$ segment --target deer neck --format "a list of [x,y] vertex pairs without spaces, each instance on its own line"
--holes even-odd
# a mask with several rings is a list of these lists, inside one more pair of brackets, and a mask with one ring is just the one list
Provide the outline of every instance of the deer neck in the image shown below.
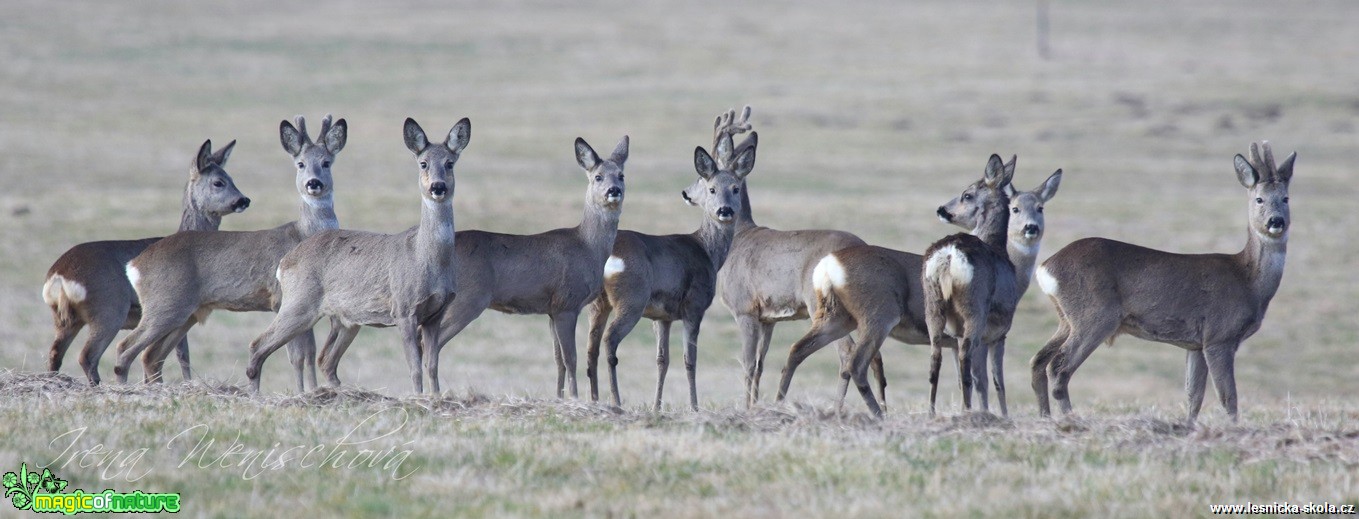
[[221,220],[221,216],[204,211],[193,197],[190,189],[186,188],[183,200],[183,210],[179,227],[179,231],[213,231],[218,230]]
[[421,215],[421,220],[417,229],[415,243],[417,260],[427,265],[434,266],[442,266],[448,263],[453,256],[454,236],[454,214],[451,200],[437,202],[427,199],[423,199],[423,205]]
[[1022,294],[1026,291],[1031,280],[1035,267],[1037,254],[1041,242],[1036,240],[1031,243],[1025,243],[1021,241],[1010,239],[1006,245],[1007,254],[1015,269],[1015,276],[1017,293]]
[[735,224],[735,232],[740,232],[758,226],[753,219],[748,186],[745,182],[741,182],[741,208],[738,212]]
[[1008,200],[1002,200],[998,203],[988,204],[984,209],[983,217],[978,225],[971,233],[987,244],[999,251],[1006,251],[1009,219]]
[[304,196],[301,208],[301,216],[296,223],[303,236],[310,236],[325,230],[339,229],[338,220],[333,207],[333,194],[328,194],[320,199]]
[[720,269],[724,264],[732,243],[736,225],[731,223],[725,224],[720,223],[705,215],[699,228],[692,235],[705,251],[713,265],[715,271]]
[[1247,246],[1235,256],[1244,268],[1263,309],[1276,293],[1281,281],[1284,269],[1287,243],[1287,235],[1276,239],[1261,237],[1255,230],[1248,230]]
[[594,257],[602,264],[611,253],[616,236],[621,210],[612,210],[595,205],[587,196],[586,207],[582,223],[578,229],[582,240],[587,244]]

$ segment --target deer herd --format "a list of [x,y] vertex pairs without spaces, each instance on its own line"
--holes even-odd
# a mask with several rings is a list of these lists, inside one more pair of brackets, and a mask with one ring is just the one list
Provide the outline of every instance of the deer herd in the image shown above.
[[683,201],[702,210],[698,228],[689,234],[653,235],[619,229],[630,140],[625,137],[604,157],[578,137],[573,154],[587,181],[584,212],[580,225],[526,236],[454,228],[455,166],[472,138],[469,119],[459,120],[440,141],[408,117],[401,134],[414,159],[422,213],[419,222],[403,233],[387,234],[341,229],[335,213],[331,167],[347,141],[347,122],[324,117],[314,141],[302,116],[280,123],[279,138],[295,168],[300,218],[271,229],[245,232],[217,230],[222,218],[250,206],[225,169],[235,141],[215,151],[206,140],[190,165],[179,232],[163,238],[91,242],[73,246],[50,267],[41,292],[56,325],[47,368],[56,372],[79,330],[90,327],[78,362],[92,386],[100,383],[98,363],[120,329],[133,330],[119,344],[114,374],[122,383],[140,353],[146,382],[160,382],[165,359],[174,351],[185,379],[192,378],[187,333],[215,310],[276,312],[273,322],[252,342],[245,376],[257,393],[264,360],[286,344],[299,391],[317,387],[317,350],[312,328],[324,317],[331,327],[318,359],[329,385],[339,386],[338,364],[362,326],[399,328],[414,392],[439,391],[439,350],[488,308],[509,314],[546,314],[553,335],[558,397],[577,397],[576,323],[582,310],[588,315],[587,373],[592,401],[600,397],[600,347],[606,352],[611,402],[622,405],[617,374],[619,345],[643,317],[651,320],[657,346],[656,409],[660,409],[670,358],[670,327],[682,323],[690,408],[698,410],[696,375],[698,337],[704,315],[717,295],[733,315],[740,333],[746,406],[758,402],[760,379],[776,322],[811,318],[811,329],[791,346],[776,396],[784,400],[796,369],[810,354],[835,342],[841,365],[840,405],[853,382],[873,415],[881,416],[886,393],[880,346],[887,339],[930,346],[930,413],[935,412],[943,348],[952,352],[966,409],[990,410],[988,387],[994,383],[1000,415],[1008,415],[1003,369],[1006,338],[1018,303],[1033,279],[1054,305],[1058,329],[1029,363],[1040,415],[1050,416],[1049,389],[1065,414],[1071,414],[1069,379],[1096,347],[1124,334],[1185,349],[1189,423],[1197,419],[1209,375],[1229,417],[1238,418],[1234,368],[1236,350],[1258,329],[1281,280],[1289,229],[1288,189],[1296,153],[1276,164],[1269,142],[1249,145],[1249,157],[1234,156],[1236,178],[1247,190],[1247,245],[1237,254],[1176,254],[1102,238],[1078,239],[1039,264],[1038,253],[1045,230],[1044,207],[1057,193],[1063,174],[1059,169],[1029,192],[1014,187],[1016,159],[991,155],[981,176],[935,212],[942,221],[967,230],[939,239],[920,254],[868,244],[854,234],[833,230],[777,230],[755,224],[747,180],[755,166],[758,143],[748,108],[717,117],[711,150],[694,149],[695,181],[680,192]]

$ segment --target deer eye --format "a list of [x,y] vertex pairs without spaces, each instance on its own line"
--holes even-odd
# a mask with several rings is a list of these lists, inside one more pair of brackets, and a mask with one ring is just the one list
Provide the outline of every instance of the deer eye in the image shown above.
[[331,167],[331,162],[329,161],[323,161],[322,166],[322,167],[327,169]]
[[445,163],[445,168],[450,170],[454,167],[454,162],[450,160]]
[[710,188],[709,191],[711,194],[715,194],[715,188]]
[[1284,197],[1283,201],[1286,205],[1289,201],[1289,197]]
[[428,162],[426,161],[420,161],[419,163],[419,167],[423,170],[428,168]]
[[1012,208],[1012,210],[1013,213],[1018,214],[1020,211],[1021,210],[1017,207]]
[[970,201],[973,199],[973,195],[969,193],[970,194],[963,194],[961,198],[964,201]]
[[597,182],[602,181],[602,176],[600,175],[595,175],[594,180]]
[[1043,212],[1043,208],[1044,207],[1040,206],[1036,208],[1038,213],[1042,213]]
[[619,181],[624,180],[624,178],[625,178],[623,173],[621,173],[618,175]]
[[1259,197],[1258,196],[1255,200],[1257,204],[1261,204],[1263,203],[1263,199]]
[[733,189],[733,193],[738,194],[740,193],[740,188],[738,187],[734,187]]
[[296,163],[297,167],[300,169],[305,167],[305,163],[300,161]]
[[213,182],[213,186],[219,188],[225,187],[225,182],[221,180],[217,180]]

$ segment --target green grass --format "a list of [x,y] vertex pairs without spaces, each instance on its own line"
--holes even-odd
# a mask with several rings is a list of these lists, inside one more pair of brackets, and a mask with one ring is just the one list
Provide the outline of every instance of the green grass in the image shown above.
[[[1298,6],[1270,3],[1052,2],[1052,60],[1034,53],[1032,3],[887,2],[636,5],[628,2],[287,5],[256,0],[211,6],[161,2],[9,2],[0,11],[0,339],[0,386],[0,469],[58,456],[52,437],[88,425],[83,441],[123,452],[147,446],[146,476],[135,484],[71,463],[60,474],[77,486],[182,490],[194,516],[283,515],[296,506],[349,516],[446,514],[539,516],[1027,515],[1203,515],[1209,503],[1358,499],[1353,394],[1359,393],[1354,265],[1359,264],[1352,165],[1359,107],[1355,5],[1337,0]],[[944,392],[942,418],[925,417],[926,347],[886,344],[889,419],[870,423],[851,394],[847,419],[833,417],[838,379],[834,354],[816,354],[800,369],[787,406],[742,411],[737,329],[725,308],[715,304],[703,326],[698,375],[701,413],[680,411],[686,390],[681,362],[671,367],[665,413],[641,410],[655,389],[654,347],[649,327],[640,325],[619,350],[623,410],[553,399],[555,375],[546,317],[486,314],[448,346],[441,365],[445,397],[414,399],[394,331],[364,330],[339,368],[347,390],[294,396],[286,355],[265,364],[263,399],[239,396],[247,344],[270,322],[269,314],[216,314],[190,336],[201,384],[79,390],[71,380],[42,378],[52,322],[38,295],[47,266],[69,246],[88,240],[156,236],[174,229],[187,163],[203,139],[240,141],[227,168],[254,204],[225,220],[224,230],[270,228],[297,215],[291,168],[278,146],[277,121],[297,115],[346,117],[351,134],[335,165],[337,210],[344,227],[395,232],[416,222],[411,160],[398,139],[401,119],[411,115],[432,132],[470,116],[475,134],[457,169],[458,227],[532,233],[579,222],[581,179],[569,149],[577,135],[605,148],[626,133],[632,137],[624,227],[658,234],[692,230],[699,216],[674,195],[692,180],[691,148],[709,145],[712,116],[743,104],[752,104],[762,149],[750,183],[757,222],[781,229],[825,227],[849,230],[876,244],[917,252],[954,229],[939,225],[932,210],[978,176],[989,153],[1020,155],[1017,185],[1029,189],[1057,167],[1067,171],[1060,193],[1048,206],[1044,258],[1077,238],[1098,235],[1180,252],[1233,251],[1242,246],[1244,193],[1233,176],[1230,158],[1261,138],[1298,153],[1288,270],[1262,329],[1242,347],[1237,363],[1243,422],[1231,426],[1211,395],[1199,430],[1172,427],[1183,414],[1182,351],[1129,338],[1100,349],[1073,379],[1074,422],[1039,421],[1024,366],[1055,329],[1055,317],[1045,297],[1026,294],[1008,338],[1010,421],[958,415],[957,390]],[[239,470],[178,467],[186,450],[164,447],[173,435],[196,423],[255,448],[334,441],[375,410],[410,413],[394,444],[410,441],[413,476],[395,483],[381,471],[280,469],[245,480]],[[786,353],[807,323],[778,325],[762,387],[768,401]],[[79,378],[73,351],[61,374]],[[111,379],[111,354],[100,368]]]

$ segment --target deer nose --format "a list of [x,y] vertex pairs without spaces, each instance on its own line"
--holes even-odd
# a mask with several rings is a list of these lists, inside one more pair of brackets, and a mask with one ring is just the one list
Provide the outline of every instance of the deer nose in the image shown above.
[[606,192],[606,198],[611,200],[620,199],[622,196],[623,192],[621,188],[614,186],[616,187],[610,187]]
[[1026,237],[1031,237],[1036,236],[1040,233],[1040,229],[1038,225],[1034,224],[1026,224],[1023,228],[1023,232]]
[[233,204],[232,209],[236,212],[242,212],[248,208],[251,202],[251,200],[247,197],[242,197]]
[[309,193],[316,194],[320,192],[324,188],[324,184],[319,180],[314,178],[309,180],[305,184],[306,189]]
[[731,207],[727,206],[723,206],[717,210],[716,214],[721,221],[728,221],[732,219],[734,215],[734,211]]
[[1268,219],[1267,224],[1268,230],[1269,228],[1272,232],[1275,228],[1282,232],[1286,225],[1286,220],[1282,217],[1276,216]]
[[437,198],[441,198],[446,195],[447,191],[447,186],[445,182],[441,181],[437,181],[430,184],[430,191],[431,195]]
[[952,219],[952,215],[944,206],[940,206],[937,210],[936,214],[942,221],[946,223],[950,223]]

